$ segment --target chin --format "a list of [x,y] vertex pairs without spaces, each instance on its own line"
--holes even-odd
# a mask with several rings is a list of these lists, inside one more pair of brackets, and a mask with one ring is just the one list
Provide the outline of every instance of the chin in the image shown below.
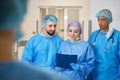
[[72,38],[71,40],[76,40]]

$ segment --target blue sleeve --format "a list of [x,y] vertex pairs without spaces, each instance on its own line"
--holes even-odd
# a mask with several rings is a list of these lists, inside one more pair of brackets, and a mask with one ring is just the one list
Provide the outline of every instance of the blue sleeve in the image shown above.
[[91,43],[92,35],[91,33],[88,39],[88,43]]
[[[62,42],[58,50],[58,54],[61,54],[62,53],[62,50],[64,47]],[[56,71],[61,72],[64,71],[64,69],[60,67],[55,66],[55,69]],[[62,41],[63,42],[63,41]]]
[[120,32],[119,35],[118,40],[119,38],[118,43],[118,52],[119,64],[118,75],[117,79],[118,78],[117,80],[119,80],[120,78]]
[[50,67],[54,68],[55,64],[55,62],[56,50],[54,46],[53,48],[54,45],[53,44],[49,42],[47,49],[48,47],[48,56],[46,64],[47,66],[48,64],[48,68],[50,64]]
[[85,58],[84,57],[84,62],[80,63],[81,67],[80,74],[83,76],[87,77],[89,73],[93,70],[94,66],[94,62],[95,58],[93,50],[91,46],[89,45],[86,51],[86,55],[84,56]]
[[59,55],[62,51],[62,47],[63,48],[61,44],[58,50]]
[[24,46],[24,50],[22,56],[22,61],[25,62],[32,63],[33,61],[32,54],[34,53],[33,46],[34,41],[34,37],[32,37],[27,43],[25,47]]
[[60,44],[64,41],[60,36]]
[[119,61],[120,63],[120,33],[119,35],[119,39],[118,46],[118,51]]

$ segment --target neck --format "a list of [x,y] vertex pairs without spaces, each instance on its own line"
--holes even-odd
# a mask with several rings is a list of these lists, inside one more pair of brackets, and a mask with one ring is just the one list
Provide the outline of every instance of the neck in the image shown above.
[[109,30],[110,29],[107,29],[103,30],[100,31],[104,32],[108,32]]
[[43,30],[45,29],[41,30],[42,35],[47,36],[48,36],[45,30]]
[[69,37],[69,40],[73,42],[77,42],[81,40],[81,38],[79,37],[74,40],[71,40]]
[[54,35],[51,36],[47,33],[45,29],[44,28],[41,32],[44,36],[51,37]]
[[4,32],[0,32],[1,36],[0,34],[0,61],[6,61],[14,59],[12,57],[12,50],[13,46],[12,48],[13,44],[13,35],[10,33],[6,31],[2,31]]
[[101,27],[101,31],[104,32],[108,32],[109,30],[109,26],[106,27],[102,29]]

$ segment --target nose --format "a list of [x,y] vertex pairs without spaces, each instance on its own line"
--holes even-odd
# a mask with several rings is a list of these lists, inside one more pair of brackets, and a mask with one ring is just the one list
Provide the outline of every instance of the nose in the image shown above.
[[72,35],[74,35],[74,32],[71,32]]
[[50,28],[53,30],[57,29],[53,26]]

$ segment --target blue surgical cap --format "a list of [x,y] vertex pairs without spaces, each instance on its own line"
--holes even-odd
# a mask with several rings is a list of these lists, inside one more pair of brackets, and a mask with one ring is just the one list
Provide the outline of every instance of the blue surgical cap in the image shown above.
[[113,18],[112,20],[112,14],[110,10],[108,9],[103,9],[99,11],[96,15],[97,19],[99,17],[104,17],[110,22],[112,22]]
[[17,26],[18,25],[19,25],[23,18],[26,12],[27,6],[27,0],[1,0],[0,3],[0,29],[11,29]]
[[73,22],[69,22],[68,25],[67,30],[69,30],[69,27],[72,27],[70,26],[75,27],[79,30],[79,31],[81,35],[82,27],[80,23],[81,22],[75,21],[71,21]]
[[45,27],[49,22],[53,22],[57,23],[58,21],[57,17],[51,14],[46,15],[43,19],[42,28],[46,28]]

